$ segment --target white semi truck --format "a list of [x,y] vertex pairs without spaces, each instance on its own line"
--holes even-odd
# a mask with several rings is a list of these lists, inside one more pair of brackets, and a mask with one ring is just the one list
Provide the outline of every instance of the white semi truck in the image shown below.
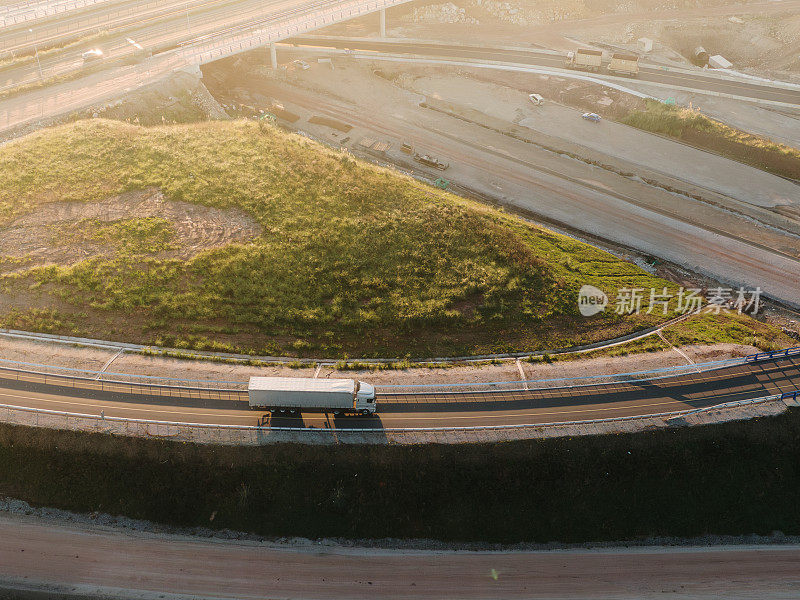
[[325,379],[278,377],[250,377],[248,389],[249,403],[251,409],[259,409],[274,413],[321,412],[331,412],[335,415],[353,414],[368,415],[375,413],[376,409],[375,387],[371,384],[350,379]]

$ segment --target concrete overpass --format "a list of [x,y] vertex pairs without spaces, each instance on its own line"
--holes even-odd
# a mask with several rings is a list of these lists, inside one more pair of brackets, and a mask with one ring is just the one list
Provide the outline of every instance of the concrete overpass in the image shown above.
[[[179,69],[194,69],[205,63],[262,47],[271,49],[272,65],[276,66],[275,43],[374,12],[380,12],[380,32],[385,35],[386,9],[409,0],[274,0],[266,3],[259,0],[52,0],[48,2],[32,2],[0,8],[0,60],[33,49],[33,56],[0,67],[0,94],[5,93],[7,99],[0,99],[0,132],[98,103],[160,80]],[[505,49],[461,46],[405,44],[380,40],[319,40],[314,44],[334,46],[352,45],[384,57],[388,52],[432,58],[438,61],[482,61],[552,69],[564,66],[560,53],[543,50],[512,51]],[[791,107],[800,105],[799,87],[706,74],[644,66],[641,78],[651,84]],[[84,64],[80,54],[93,45],[102,45],[107,57],[98,63]],[[110,32],[100,39],[90,38],[84,43],[74,41],[82,36],[95,35],[100,27]],[[62,45],[71,39],[72,45],[42,55],[40,51],[48,45]]]
[[[248,6],[246,21],[234,16],[226,21],[218,19],[219,12],[230,13],[230,6],[212,2],[214,10],[208,14],[190,16],[187,29],[185,11],[172,14],[169,21],[155,25],[158,31],[150,33],[158,46],[169,48],[146,58],[136,57],[137,49],[132,40],[141,45],[143,41],[122,38],[109,45],[111,49],[101,68],[82,64],[79,49],[64,57],[61,53],[51,63],[36,54],[36,60],[0,72],[0,90],[8,93],[7,99],[0,101],[0,132],[111,99],[129,91],[160,80],[177,70],[196,68],[202,64],[261,47],[273,49],[273,60],[276,42],[336,23],[376,12],[381,13],[380,24],[385,29],[385,9],[409,0],[309,0],[299,3],[286,0],[267,3],[243,0],[235,6]],[[175,26],[175,19],[182,19],[183,27]],[[0,36],[0,43],[5,43],[5,33]],[[20,86],[29,86],[29,91],[20,90]],[[66,80],[60,83],[55,78]]]

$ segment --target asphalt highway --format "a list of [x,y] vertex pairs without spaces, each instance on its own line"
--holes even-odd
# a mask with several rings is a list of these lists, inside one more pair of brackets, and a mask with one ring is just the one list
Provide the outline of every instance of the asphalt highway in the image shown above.
[[[777,360],[739,365],[711,371],[645,381],[634,381],[567,388],[535,389],[535,382],[528,382],[529,391],[520,383],[515,389],[478,392],[378,393],[378,414],[373,417],[336,417],[332,415],[306,414],[301,417],[273,417],[272,426],[298,427],[351,428],[449,427],[527,424],[634,416],[708,407],[727,402],[756,398],[800,389],[800,355]],[[255,425],[263,413],[249,410],[245,391],[220,392],[216,391],[146,387],[92,380],[70,380],[0,371],[0,404],[79,413],[161,421],[232,425]]]
[[[518,50],[473,46],[435,44],[420,42],[407,43],[401,42],[360,40],[332,37],[303,36],[288,41],[299,45],[398,54],[404,54],[456,60],[478,60],[511,63],[550,68],[564,68],[564,56],[534,50]],[[773,86],[765,82],[733,81],[701,73],[693,74],[680,71],[671,71],[667,68],[643,64],[635,81],[656,83],[691,88],[696,90],[722,93],[755,99],[779,102],[800,106],[800,89],[788,89]],[[606,74],[602,70],[599,74],[589,73],[602,77]]]

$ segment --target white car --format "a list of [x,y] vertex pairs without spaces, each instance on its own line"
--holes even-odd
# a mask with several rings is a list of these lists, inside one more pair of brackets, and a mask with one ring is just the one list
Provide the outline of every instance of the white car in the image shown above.
[[101,59],[105,56],[102,50],[98,48],[95,48],[82,53],[82,58],[84,62],[89,62]]
[[541,95],[533,93],[531,93],[528,97],[533,104],[538,106],[543,104],[544,103],[544,99]]
[[299,59],[293,61],[293,64],[297,65],[300,69],[305,70],[306,70],[310,69],[310,65],[304,61]]

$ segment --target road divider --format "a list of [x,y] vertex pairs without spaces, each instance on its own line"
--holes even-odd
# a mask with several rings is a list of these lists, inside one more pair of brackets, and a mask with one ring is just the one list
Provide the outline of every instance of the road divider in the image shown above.
[[746,362],[757,362],[782,358],[786,358],[792,356],[796,356],[800,355],[800,347],[792,347],[787,349],[748,355],[745,359]]

